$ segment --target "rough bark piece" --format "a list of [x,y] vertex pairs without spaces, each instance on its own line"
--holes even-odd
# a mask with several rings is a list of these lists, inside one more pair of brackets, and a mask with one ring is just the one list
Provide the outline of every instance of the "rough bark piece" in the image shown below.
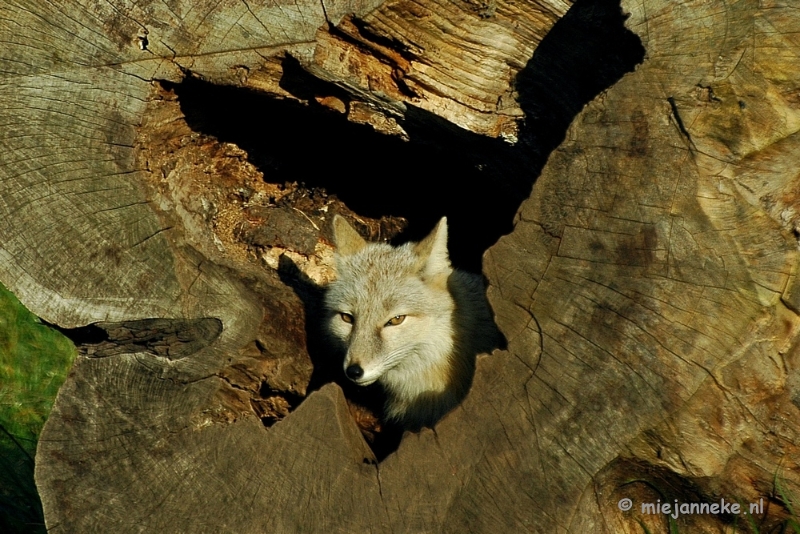
[[422,3],[403,0],[389,0],[363,17],[346,17],[331,32],[321,34],[309,70],[320,78],[369,90],[365,95],[367,102],[401,116],[407,103],[436,114],[461,127],[480,134],[516,141],[518,134],[518,120],[524,116],[515,98],[514,80],[552,24],[566,12],[571,3],[558,0],[519,4],[505,1],[467,2],[432,1]]

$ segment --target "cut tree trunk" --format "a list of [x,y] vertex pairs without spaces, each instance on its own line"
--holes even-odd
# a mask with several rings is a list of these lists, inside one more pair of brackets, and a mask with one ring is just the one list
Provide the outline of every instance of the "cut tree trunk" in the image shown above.
[[[57,400],[38,447],[36,476],[48,528],[54,532],[623,532],[667,532],[667,515],[646,513],[643,503],[761,503],[753,514],[685,514],[676,520],[680,532],[769,531],[791,520],[791,499],[800,496],[800,286],[797,282],[800,173],[800,12],[787,2],[609,1],[470,1],[130,2],[122,0],[87,5],[65,0],[54,5],[11,1],[0,6],[2,153],[0,160],[0,279],[30,310],[75,338],[81,353]],[[318,334],[320,288],[332,277],[329,225],[334,213],[342,213],[374,240],[425,231],[450,208],[454,260],[490,247],[482,260],[490,299],[508,348],[479,358],[473,387],[466,400],[435,427],[404,436],[397,449],[380,462],[366,440],[369,424],[358,420],[359,393],[339,383]],[[431,183],[448,184],[450,198],[433,197]],[[584,29],[603,46],[588,47]],[[349,180],[324,182],[337,172]]]

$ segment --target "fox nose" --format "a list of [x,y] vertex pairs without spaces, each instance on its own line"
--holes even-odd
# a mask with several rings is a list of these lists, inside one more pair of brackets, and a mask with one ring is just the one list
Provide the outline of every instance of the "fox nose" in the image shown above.
[[347,377],[352,380],[356,380],[362,377],[364,373],[363,368],[357,364],[353,364],[348,367],[345,371]]

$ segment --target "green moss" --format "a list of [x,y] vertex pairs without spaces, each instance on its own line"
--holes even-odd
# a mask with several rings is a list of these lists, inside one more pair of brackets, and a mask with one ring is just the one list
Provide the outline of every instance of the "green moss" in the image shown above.
[[64,381],[76,354],[75,348],[69,340],[57,331],[45,326],[0,284],[0,532],[44,532],[42,510],[33,477],[33,459],[39,434],[52,408],[58,389]]

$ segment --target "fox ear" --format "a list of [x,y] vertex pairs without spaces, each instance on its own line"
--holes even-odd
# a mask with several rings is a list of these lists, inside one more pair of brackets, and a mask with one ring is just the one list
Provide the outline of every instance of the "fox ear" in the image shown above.
[[425,279],[433,279],[440,275],[444,275],[449,276],[452,271],[449,259],[447,244],[448,234],[448,230],[446,217],[443,217],[429,235],[421,241],[415,245],[414,251],[418,257],[420,262],[419,266]]
[[333,221],[333,229],[337,255],[348,256],[356,253],[362,249],[367,243],[346,220],[346,219],[338,214],[335,214]]

